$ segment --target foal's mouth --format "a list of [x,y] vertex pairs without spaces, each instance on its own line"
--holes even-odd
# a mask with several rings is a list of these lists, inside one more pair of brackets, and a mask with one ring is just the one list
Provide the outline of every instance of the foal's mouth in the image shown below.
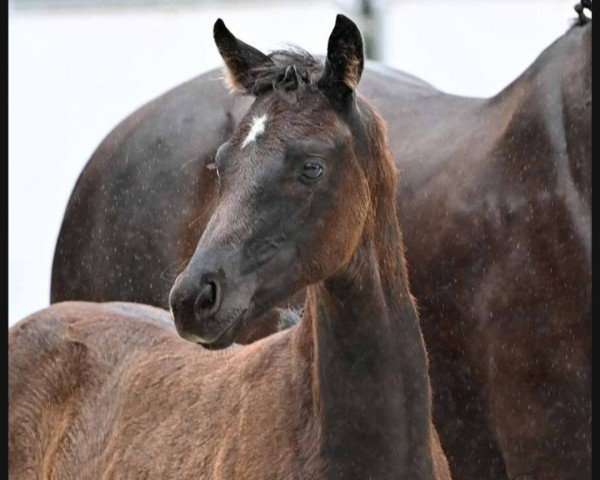
[[[241,308],[236,308],[232,314],[224,316],[220,323],[227,326],[222,329],[220,334],[212,340],[208,341],[196,335],[192,335],[189,339],[209,350],[216,350],[230,347],[236,340],[241,330],[266,313],[271,309],[289,297],[291,295],[278,293],[277,295],[272,289],[263,290],[259,289],[252,294],[248,304]],[[214,321],[219,312],[215,312],[207,321]]]
[[245,320],[248,309],[242,310],[240,314],[231,321],[230,321],[228,325],[217,338],[209,342],[203,341],[198,338],[196,342],[208,350],[215,350],[227,348],[234,343],[240,330],[244,325]]

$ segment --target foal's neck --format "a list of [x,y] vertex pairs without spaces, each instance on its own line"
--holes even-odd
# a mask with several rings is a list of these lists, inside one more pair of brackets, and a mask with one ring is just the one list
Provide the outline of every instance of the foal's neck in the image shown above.
[[433,478],[433,461],[431,449],[431,407],[426,355],[415,306],[409,292],[401,237],[395,210],[394,186],[392,182],[380,201],[350,262],[333,276],[308,289],[305,323],[312,325],[312,340],[314,344],[315,378],[315,399],[323,420],[323,455],[330,478],[402,478]]

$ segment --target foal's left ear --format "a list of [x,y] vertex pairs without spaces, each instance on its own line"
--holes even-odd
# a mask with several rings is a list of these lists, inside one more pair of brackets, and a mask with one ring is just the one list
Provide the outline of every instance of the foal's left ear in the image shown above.
[[355,23],[346,16],[338,14],[336,18],[336,23],[328,41],[328,51],[324,70],[318,82],[318,86],[336,104],[341,107],[348,101],[359,82],[363,69],[364,64],[363,41],[359,30]]
[[218,19],[214,24],[213,33],[214,39],[218,49],[226,65],[227,81],[231,90],[237,92],[249,93],[254,83],[254,79],[252,75],[252,70],[263,65],[272,64],[273,62],[269,57],[255,48],[236,38],[227,28],[222,20]]

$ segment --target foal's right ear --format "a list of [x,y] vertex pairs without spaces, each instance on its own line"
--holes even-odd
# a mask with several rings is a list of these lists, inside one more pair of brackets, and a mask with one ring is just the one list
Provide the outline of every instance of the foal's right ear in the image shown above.
[[238,39],[228,30],[223,21],[219,18],[214,25],[213,34],[216,45],[226,65],[226,78],[229,88],[235,92],[249,93],[254,82],[250,70],[273,62],[269,57],[253,47],[245,43]]

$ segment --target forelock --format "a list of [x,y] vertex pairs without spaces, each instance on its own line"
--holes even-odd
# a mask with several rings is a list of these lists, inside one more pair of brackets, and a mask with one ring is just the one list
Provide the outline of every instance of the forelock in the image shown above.
[[[257,96],[271,90],[282,88],[287,91],[294,90],[305,85],[315,85],[319,75],[323,68],[322,63],[317,60],[308,52],[298,47],[291,47],[285,50],[278,50],[270,53],[269,56],[273,63],[260,66],[252,70],[249,75],[255,78],[254,85],[248,90],[250,94]],[[286,73],[289,73],[291,67],[294,69],[295,82],[287,82]]]

